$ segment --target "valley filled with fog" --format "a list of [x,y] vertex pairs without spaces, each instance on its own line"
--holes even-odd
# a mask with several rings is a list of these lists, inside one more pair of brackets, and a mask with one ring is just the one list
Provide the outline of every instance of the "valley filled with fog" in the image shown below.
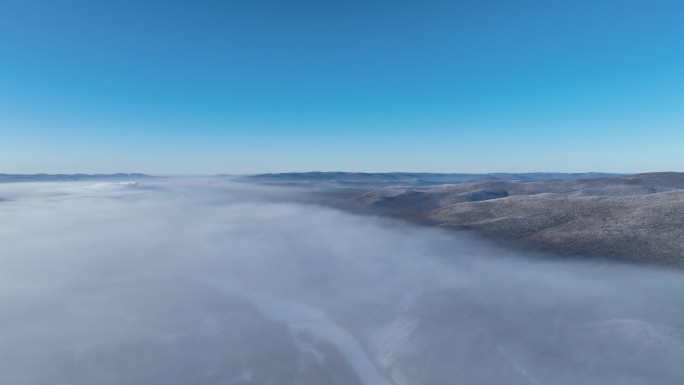
[[23,182],[0,183],[0,384],[25,385],[298,384],[303,385],[516,384],[677,384],[684,376],[684,277],[681,271],[606,262],[577,261],[505,248],[463,232],[441,230],[373,216],[361,216],[303,202],[299,188],[240,184],[225,178],[144,178],[132,181]]

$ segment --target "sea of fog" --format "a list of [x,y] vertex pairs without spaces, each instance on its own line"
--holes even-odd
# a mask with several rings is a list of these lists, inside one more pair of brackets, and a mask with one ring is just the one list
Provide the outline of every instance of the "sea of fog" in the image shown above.
[[234,183],[224,178],[154,178],[125,183],[68,182],[0,184],[0,385],[85,385],[292,384],[310,385],[551,384],[566,385],[621,384],[680,384],[684,379],[684,273],[653,268],[568,261],[504,249],[463,233],[444,231],[381,218],[354,215],[298,201],[301,190]]

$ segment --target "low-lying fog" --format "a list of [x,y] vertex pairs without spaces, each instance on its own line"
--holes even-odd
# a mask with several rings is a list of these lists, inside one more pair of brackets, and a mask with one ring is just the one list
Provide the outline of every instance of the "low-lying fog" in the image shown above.
[[684,274],[656,269],[529,258],[456,232],[446,232],[379,218],[357,216],[317,206],[294,203],[298,191],[231,183],[223,179],[147,179],[138,183],[0,183],[0,384],[17,385],[328,384],[402,385],[457,384],[680,384],[684,376]]

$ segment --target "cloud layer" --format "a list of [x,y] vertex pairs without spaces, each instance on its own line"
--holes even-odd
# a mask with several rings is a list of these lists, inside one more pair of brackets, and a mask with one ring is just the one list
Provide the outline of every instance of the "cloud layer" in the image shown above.
[[684,377],[684,298],[684,281],[680,273],[646,268],[552,260],[496,247],[463,234],[440,231],[377,218],[357,216],[316,206],[296,203],[297,190],[257,187],[214,179],[191,178],[92,185],[86,182],[0,184],[0,358],[5,367],[0,374],[2,384],[325,384],[593,384],[671,384]]

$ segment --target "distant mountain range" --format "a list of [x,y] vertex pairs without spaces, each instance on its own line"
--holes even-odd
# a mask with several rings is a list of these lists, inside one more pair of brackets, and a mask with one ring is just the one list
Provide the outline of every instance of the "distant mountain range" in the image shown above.
[[332,172],[306,172],[304,173],[289,173],[259,174],[240,177],[243,181],[270,184],[317,185],[325,185],[343,187],[367,187],[404,186],[431,186],[455,183],[492,181],[516,181],[521,182],[545,180],[562,180],[595,179],[618,177],[626,174],[602,173],[498,173],[479,174],[457,173],[406,173],[402,172],[380,173]]
[[[618,177],[626,174],[602,173],[508,173],[472,174],[462,173],[407,173],[403,172],[383,173],[331,172],[304,172],[302,173],[277,173],[246,175],[232,175],[222,174],[217,177],[224,177],[235,178],[241,181],[268,184],[282,184],[320,186],[355,187],[366,188],[400,186],[432,186],[457,183],[495,181],[513,181],[524,182],[544,180],[562,180],[595,179]],[[0,182],[66,181],[105,179],[153,178],[153,176],[141,173],[85,174],[0,174]]]
[[24,182],[57,181],[67,181],[90,180],[122,179],[127,179],[148,178],[152,176],[140,173],[126,173],[104,174],[40,174],[0,174],[0,183],[7,182]]

